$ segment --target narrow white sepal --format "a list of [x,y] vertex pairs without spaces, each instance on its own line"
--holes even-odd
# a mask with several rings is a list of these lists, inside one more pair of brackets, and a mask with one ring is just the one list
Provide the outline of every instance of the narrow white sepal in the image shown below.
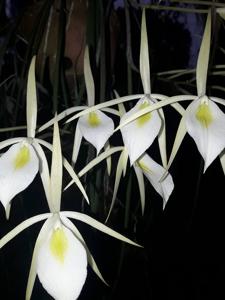
[[54,299],[63,300],[74,300],[78,298],[86,279],[87,273],[87,256],[85,248],[82,244],[67,227],[62,224],[60,220],[57,220],[50,230],[46,238],[41,245],[37,258],[37,275],[42,285],[45,289]]
[[187,131],[186,128],[185,117],[183,116],[180,121],[177,131],[175,139],[173,145],[171,153],[169,159],[168,164],[166,169],[169,169],[174,160],[182,142],[185,136]]
[[159,114],[162,121],[162,123],[160,131],[158,135],[158,139],[160,154],[163,166],[165,169],[167,166],[167,155],[166,132],[166,123],[164,114],[163,109],[159,109]]
[[105,223],[107,222],[109,218],[115,203],[116,198],[119,186],[123,171],[125,167],[124,164],[128,162],[126,161],[128,160],[124,161],[124,152],[126,152],[125,147],[124,149],[121,153],[117,164],[116,174],[114,187],[113,194],[113,195],[110,207],[107,217],[105,221]]
[[89,50],[88,46],[85,47],[84,60],[84,75],[86,87],[87,93],[88,106],[93,106],[95,103],[95,89],[94,82],[92,74],[90,65]]
[[22,191],[29,186],[35,177],[38,171],[39,167],[39,161],[34,149],[33,146],[26,142],[21,142],[11,146],[0,158],[0,200],[5,208],[13,198],[17,194]]
[[207,75],[209,59],[210,48],[211,32],[211,11],[209,10],[207,18],[204,32],[201,44],[197,63],[196,74],[197,92],[199,97],[202,96],[206,94],[206,89]]
[[51,202],[50,187],[50,175],[48,163],[46,156],[42,148],[34,139],[33,143],[33,147],[34,147],[39,158],[39,171],[41,178],[46,197],[50,211],[53,212],[54,210],[53,203]]
[[145,9],[143,9],[142,14],[141,33],[140,53],[140,73],[142,81],[142,83],[145,95],[146,94],[150,94],[151,92],[150,73],[149,54],[148,45],[148,41],[146,24],[146,20]]
[[56,114],[55,118],[53,135],[52,160],[51,166],[50,185],[50,195],[51,203],[52,203],[55,210],[55,212],[59,212],[61,203],[62,183],[62,156],[60,139],[59,130],[57,119],[56,120],[57,116]]
[[[111,172],[111,165],[112,167],[111,160],[111,156],[108,156],[106,159],[107,168],[108,176],[110,176]],[[110,144],[109,141],[107,141],[104,147],[105,152],[109,151],[111,147],[110,148]]]
[[105,114],[98,110],[96,111],[86,115],[79,118],[78,123],[77,123],[82,134],[84,138],[94,146],[97,150],[97,155],[99,152],[104,146],[106,142],[112,134],[114,129],[114,124],[111,118],[110,118]]
[[29,69],[28,75],[27,90],[26,106],[27,128],[27,137],[32,138],[36,137],[35,136],[36,125],[37,117],[37,93],[36,89],[35,70],[35,66],[36,56],[33,56]]
[[[219,107],[211,100],[206,97],[202,100],[201,98],[194,101],[189,105],[185,114],[187,131],[194,140],[197,146],[200,153],[205,161],[204,172],[225,147],[225,115]],[[200,108],[203,100],[206,101],[206,108],[203,107],[202,114],[202,121],[199,121],[199,117],[201,112]]]
[[52,216],[52,213],[47,213],[43,214],[37,215],[28,219],[27,219],[18,225],[4,236],[0,239],[0,249],[15,237],[24,230],[31,226]]
[[[74,171],[73,168],[65,158],[63,156],[63,165],[72,178],[74,183],[75,183],[82,193],[84,197],[87,201],[89,203],[88,197],[78,177]],[[42,145],[51,151],[53,151],[53,148],[51,144],[43,140],[39,139],[36,138],[35,140],[40,144]]]
[[74,140],[72,156],[72,167],[74,167],[76,163],[78,156],[80,148],[82,138],[82,134],[81,133],[78,125],[77,124],[74,135]]
[[[130,162],[131,165],[149,148],[158,134],[160,130],[161,126],[161,119],[157,110],[147,114],[133,121],[121,128],[121,131],[125,147],[126,147],[129,154]],[[134,107],[124,115],[122,116],[120,124],[122,123],[131,116],[141,110],[151,106],[151,102],[148,98],[144,98],[140,99]]]
[[220,159],[221,165],[224,175],[225,175],[225,150],[223,150],[220,155]]
[[142,246],[138,244],[127,238],[121,234],[105,225],[89,216],[85,214],[77,212],[69,211],[64,211],[59,213],[61,214],[59,215],[65,216],[69,218],[81,221],[99,230],[104,233],[122,241],[130,244],[135,246],[142,247]]

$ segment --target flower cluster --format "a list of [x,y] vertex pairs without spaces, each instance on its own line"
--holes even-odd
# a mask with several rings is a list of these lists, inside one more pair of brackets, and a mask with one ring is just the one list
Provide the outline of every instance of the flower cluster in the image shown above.
[[[209,11],[198,59],[196,73],[197,95],[181,95],[170,97],[164,95],[152,93],[151,88],[149,54],[145,10],[143,10],[142,17],[140,51],[140,72],[144,93],[140,95],[130,95],[121,97],[99,104],[95,105],[95,86],[91,70],[88,46],[85,50],[84,61],[84,72],[87,94],[87,106],[79,106],[70,108],[57,115],[36,130],[37,116],[37,98],[35,74],[35,56],[31,62],[28,75],[27,90],[27,136],[13,138],[0,142],[0,149],[9,148],[0,158],[0,200],[5,209],[7,218],[9,218],[11,203],[16,195],[28,187],[39,171],[41,178],[50,212],[32,217],[26,220],[0,239],[0,249],[18,234],[35,223],[45,220],[35,243],[25,299],[30,299],[36,276],[37,275],[44,288],[55,299],[77,299],[85,282],[87,274],[87,264],[89,263],[97,275],[105,282],[82,236],[74,224],[70,219],[79,220],[105,233],[125,242],[140,246],[100,222],[83,213],[72,211],[61,211],[63,165],[71,177],[71,181],[66,188],[75,183],[88,203],[89,199],[80,179],[87,172],[106,158],[110,176],[111,163],[110,159],[112,154],[120,152],[116,168],[115,182],[111,203],[106,222],[113,208],[120,183],[128,168],[128,160],[130,168],[134,168],[139,188],[142,214],[145,210],[145,177],[162,199],[163,210],[175,186],[169,168],[174,160],[186,133],[192,137],[204,161],[204,173],[219,154],[225,171],[225,157],[223,152],[225,145],[225,115],[216,103],[223,105],[225,100],[206,95],[206,86],[211,34],[211,12]],[[61,146],[58,122],[74,113],[65,123],[77,121],[74,136],[74,140],[71,164],[63,156]],[[167,159],[166,138],[166,123],[163,108],[170,104],[181,116],[180,122],[169,159]],[[95,147],[97,156],[83,168],[78,174],[74,171],[79,154],[82,138]],[[41,132],[54,124],[52,145],[36,136],[36,132]],[[158,141],[161,164],[151,158],[151,146],[156,139]],[[110,144],[110,137],[120,129],[123,145],[115,147]],[[48,161],[45,155],[45,149],[52,151],[51,171],[49,170]],[[125,111],[124,102],[138,100],[131,110]],[[119,126],[115,129],[113,120],[110,115],[118,118]],[[178,102],[191,101],[186,109]],[[221,9],[217,12],[223,17],[225,12]]]

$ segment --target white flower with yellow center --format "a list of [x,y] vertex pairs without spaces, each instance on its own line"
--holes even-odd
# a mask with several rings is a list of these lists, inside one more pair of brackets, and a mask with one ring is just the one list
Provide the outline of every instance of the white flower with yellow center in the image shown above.
[[[161,126],[161,120],[158,111],[153,111],[142,116],[133,121],[121,128],[121,131],[124,143],[129,155],[131,165],[149,148],[158,134],[160,130]],[[149,106],[154,102],[146,97],[139,100],[135,106],[121,117],[121,124],[128,118],[135,113]]]
[[61,223],[58,219],[48,231],[39,248],[37,255],[37,263],[36,267],[37,274],[41,283],[48,293],[55,299],[61,300],[65,299],[69,300],[73,300],[77,299],[85,282],[87,274],[87,255],[85,247],[78,239],[73,232]]
[[69,219],[70,218],[83,222],[107,234],[125,242],[138,246],[140,246],[122,235],[103,224],[84,214],[71,211],[60,212],[61,200],[62,174],[62,158],[60,141],[58,125],[55,120],[54,126],[53,141],[53,148],[51,172],[49,185],[50,189],[50,201],[54,210],[49,213],[32,217],[24,221],[10,232],[0,239],[0,249],[18,234],[35,223],[46,220],[43,225],[37,238],[34,249],[28,281],[26,293],[26,300],[30,300],[32,293],[35,280],[37,275],[42,285],[45,289],[54,299],[61,300],[74,300],[78,298],[86,279],[87,273],[87,261],[93,269],[93,270],[102,281],[105,282],[98,268],[96,263],[87,246],[82,236],[76,227]]
[[[35,57],[33,57],[30,66],[28,76],[26,106],[27,128],[27,137],[19,137],[13,138],[0,142],[0,150],[5,148],[11,146],[0,158],[0,201],[3,205],[6,211],[6,217],[9,217],[11,202],[14,196],[15,196],[29,186],[34,179],[39,170],[50,211],[56,210],[50,199],[49,184],[49,169],[47,160],[44,152],[42,146],[52,150],[52,146],[48,143],[35,137],[37,114],[37,100],[35,76]],[[84,189],[72,167],[64,158],[63,160],[63,164],[83,194],[88,202],[88,198]]]
[[22,141],[10,147],[8,151],[3,154],[0,158],[0,200],[6,210],[12,198],[17,194],[22,191],[32,182],[36,175],[39,169],[39,160],[35,151],[32,145],[24,141]]
[[[162,126],[162,120],[160,116],[158,110],[150,112],[140,117],[121,128],[121,131],[124,143],[129,155],[131,165],[149,148],[158,134]],[[148,42],[145,11],[143,8],[142,17],[141,32],[140,55],[140,74],[144,92],[146,96],[140,99],[135,106],[121,117],[120,124],[123,124],[127,119],[136,113],[151,106],[151,105],[157,101],[151,97],[151,91],[150,68],[149,57]]]
[[225,115],[219,107],[211,100],[206,96],[204,96],[194,101],[189,105],[185,114],[186,125],[187,131],[191,136],[194,140],[200,153],[205,161],[204,172],[208,167],[220,153],[221,153],[225,146]]

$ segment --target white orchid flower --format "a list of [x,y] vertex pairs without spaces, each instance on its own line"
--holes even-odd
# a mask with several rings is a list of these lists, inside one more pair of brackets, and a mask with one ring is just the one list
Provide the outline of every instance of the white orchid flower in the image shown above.
[[[75,165],[79,151],[82,138],[83,137],[97,149],[97,155],[104,146],[110,137],[113,133],[114,129],[114,124],[111,118],[106,115],[106,114],[99,110],[94,111],[89,113],[79,118],[77,124],[75,132],[74,143],[72,158],[72,164]],[[88,108],[94,106],[95,102],[95,89],[94,82],[91,70],[88,46],[87,45],[85,49],[84,60],[84,75],[87,93]]]
[[37,173],[39,168],[39,160],[35,150],[31,144],[27,143],[27,141],[22,141],[10,147],[8,151],[1,156],[0,161],[0,198],[1,202],[6,210],[12,198],[20,192],[24,190],[33,180]]
[[[148,155],[144,153],[139,159],[134,162],[132,166],[133,166],[137,177],[140,195],[141,205],[142,214],[144,214],[145,204],[145,192],[144,175],[146,176],[152,185],[158,193],[162,196],[163,200],[163,208],[164,208],[174,187],[172,176],[167,172],[166,168],[161,166],[153,160]],[[127,168],[127,164],[129,155],[128,149],[124,146],[119,158],[117,165],[115,181],[113,195],[110,208],[107,216],[106,221],[107,222],[110,216],[112,210],[114,206],[119,186],[122,175],[125,176]],[[126,113],[124,105],[121,103],[119,106],[119,110],[121,117]],[[165,157],[164,155],[164,151],[161,151],[161,156],[162,162]],[[164,143],[161,144],[163,147]],[[162,179],[163,175],[165,177]],[[142,116],[145,117],[146,115]]]
[[[153,111],[155,112],[148,113],[140,117],[126,125],[121,128],[121,131],[125,147],[126,147],[129,154],[130,162],[131,165],[149,148],[158,134],[162,126],[162,120],[157,110]],[[145,10],[143,10],[142,15],[141,34],[140,57],[140,72],[143,88],[144,89],[145,97],[141,98],[133,108],[122,116],[120,123],[124,123],[131,116],[139,111],[142,111],[157,101],[151,97],[150,69],[149,59],[148,42],[146,23]],[[162,116],[163,114],[162,110],[161,112]]]
[[[225,115],[215,102],[217,102],[224,105],[224,100],[221,101],[214,97],[208,97],[206,94],[206,90],[207,74],[209,57],[211,33],[211,12],[209,11],[206,23],[198,58],[196,73],[196,80],[198,97],[194,99],[187,108],[180,122],[174,144],[168,164],[168,168],[172,163],[183,139],[187,131],[195,142],[200,153],[204,160],[204,172],[221,152],[222,152],[225,146]],[[223,167],[223,158],[221,161]]]
[[22,137],[20,138],[14,138],[1,142],[0,143],[0,149],[12,145],[7,152],[0,157],[0,200],[5,208],[7,217],[9,216],[10,206],[10,202],[14,196],[26,188],[34,179],[39,169],[39,157],[43,157],[43,154],[39,148],[36,149],[36,144],[34,141],[36,125],[37,110],[37,106],[35,78],[35,57],[33,57],[29,69],[27,87],[27,138]]
[[125,242],[138,246],[140,246],[113,230],[90,217],[81,213],[69,211],[60,212],[62,179],[62,159],[59,133],[56,121],[54,125],[53,146],[53,151],[50,184],[50,197],[55,209],[53,212],[36,216],[26,220],[19,225],[1,239],[0,240],[0,249],[18,234],[35,223],[46,220],[41,229],[35,244],[26,292],[26,300],[30,300],[36,276],[37,275],[42,285],[49,294],[55,299],[64,300],[62,299],[74,300],[78,298],[86,279],[87,273],[87,262],[89,262],[94,271],[102,281],[106,283],[103,278],[84,240],[74,224],[68,219],[70,218],[81,221],[105,233]]
[[[74,138],[74,143],[72,157],[72,165],[74,166],[77,160],[81,143],[83,137],[97,149],[97,156],[101,150],[104,146],[107,147],[107,142],[109,138],[113,133],[114,129],[114,124],[112,119],[106,115],[103,111],[110,113],[114,115],[118,115],[118,111],[107,106],[117,104],[117,100],[113,100],[109,103],[101,103],[95,106],[95,87],[90,65],[89,53],[88,46],[86,46],[84,56],[84,75],[86,87],[87,95],[87,100],[88,106],[77,106],[69,108],[64,111],[57,116],[57,120],[59,121],[71,114],[81,111],[72,117],[65,122],[68,123],[78,118]],[[38,129],[37,132],[40,132],[54,124],[54,119],[52,119]],[[139,95],[132,95],[124,97],[121,101],[127,101],[137,99]]]
[[163,198],[163,210],[174,188],[174,185],[173,180],[171,174],[167,172],[166,177],[165,175],[162,181],[161,179],[167,170],[153,160],[149,155],[145,153],[134,165],[135,172],[139,183],[139,187],[141,198],[142,209],[142,213],[144,212],[145,202],[145,193],[144,189],[145,189],[143,177],[143,173],[144,174],[158,194]]
[[[126,147],[129,154],[130,162],[131,165],[149,148],[158,134],[160,130],[161,126],[161,120],[158,112],[156,111],[144,115],[140,117],[121,128],[122,135],[124,144]],[[123,122],[133,114],[151,105],[154,102],[146,97],[139,100],[135,106],[121,117],[121,123]]]
[[185,117],[187,132],[191,135],[195,142],[199,151],[203,158],[205,162],[204,167],[204,172],[209,166],[222,151],[225,147],[225,115],[219,107],[211,100],[206,96],[197,99],[191,103],[188,107],[186,112]]
[[[32,58],[28,74],[26,107],[27,109],[27,137],[17,137],[0,142],[0,149],[11,146],[0,158],[0,200],[5,209],[7,218],[9,217],[11,201],[17,194],[27,188],[31,183],[39,170],[50,211],[55,211],[50,199],[49,184],[49,169],[47,160],[44,152],[41,146],[44,146],[52,150],[51,145],[44,141],[35,137],[37,114],[37,98],[35,78],[35,57]],[[63,164],[83,194],[88,202],[88,198],[77,176],[68,162],[64,158]]]

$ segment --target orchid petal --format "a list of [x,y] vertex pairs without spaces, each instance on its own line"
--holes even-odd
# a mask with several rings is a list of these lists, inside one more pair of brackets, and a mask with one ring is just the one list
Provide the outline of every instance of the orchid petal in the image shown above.
[[37,274],[42,285],[49,294],[55,299],[69,299],[67,300],[77,299],[85,282],[87,274],[87,256],[85,248],[82,244],[74,235],[71,231],[58,220],[57,220],[49,232],[48,235],[41,245],[37,258]]
[[95,89],[94,82],[91,70],[90,64],[89,51],[88,46],[85,47],[84,58],[84,75],[86,87],[87,93],[88,106],[93,106],[95,101]]
[[74,167],[75,164],[77,160],[80,148],[82,137],[82,135],[78,125],[77,125],[75,130],[74,139],[73,149],[72,156],[72,166]]
[[197,99],[190,104],[187,109],[185,117],[186,117],[186,124],[188,132],[194,140],[197,146],[200,153],[205,161],[204,172],[225,147],[225,115],[215,103],[206,97]]
[[31,226],[52,216],[52,213],[44,213],[46,214],[41,214],[30,218],[24,221],[18,225],[13,229],[5,235],[0,239],[0,249],[15,237],[24,230]]
[[64,225],[72,231],[77,238],[78,238],[85,248],[87,253],[88,262],[93,270],[100,279],[107,285],[108,285],[101,274],[95,261],[94,258],[88,248],[82,236],[76,227],[67,217],[61,216],[61,219]]
[[167,156],[166,133],[166,124],[165,117],[164,113],[162,109],[159,109],[159,114],[162,121],[162,125],[160,131],[158,135],[158,139],[160,154],[162,162],[164,168],[166,168],[167,164]]
[[27,120],[27,136],[33,138],[35,137],[36,124],[37,118],[37,95],[35,77],[35,64],[36,56],[34,56],[31,61],[28,74],[27,91],[27,97],[26,101],[27,101],[26,107],[27,111],[26,110]]
[[167,169],[169,169],[176,156],[177,153],[184,138],[187,131],[186,128],[185,120],[184,116],[183,116],[180,121],[177,131],[174,143],[172,149],[169,159],[167,167]]
[[8,151],[3,154],[0,158],[0,200],[5,208],[5,209],[14,196],[28,187],[35,177],[38,171],[39,167],[39,161],[34,149],[31,145],[25,142],[20,142],[10,147]]
[[[105,159],[110,156],[114,153],[120,151],[121,151],[125,148],[123,147],[113,147],[108,150],[103,152],[98,156],[92,160],[78,173],[78,177],[82,177],[84,175],[90,170],[101,162]],[[74,182],[74,180],[71,180],[64,189],[64,191],[70,187]]]
[[30,300],[32,293],[36,277],[37,273],[37,258],[39,250],[41,247],[43,242],[46,238],[46,236],[53,225],[54,219],[54,217],[50,217],[50,218],[46,220],[41,229],[38,235],[33,252],[31,265],[29,274],[27,286],[26,291],[26,295],[25,300]]
[[62,155],[60,139],[58,123],[55,116],[54,128],[53,135],[53,145],[52,158],[51,169],[50,184],[50,188],[51,202],[53,205],[56,212],[60,210],[61,199],[62,187],[62,171],[63,173],[62,166]]
[[137,94],[133,95],[130,95],[121,97],[118,99],[114,99],[101,103],[98,104],[94,106],[88,108],[76,114],[72,117],[68,119],[65,123],[68,123],[80,117],[90,113],[91,112],[93,112],[97,110],[101,110],[104,108],[119,104],[120,103],[121,103],[137,99],[139,99],[145,95],[143,94]]
[[[112,163],[111,160],[111,156],[108,156],[106,159],[107,168],[108,176],[110,176],[111,172]],[[109,141],[107,141],[104,147],[105,152],[109,151],[111,147],[110,148],[110,144]]]
[[112,119],[102,112],[98,110],[97,110],[79,118],[78,123],[79,128],[84,138],[92,144],[97,150],[97,155],[101,149],[102,149],[106,142],[112,134],[114,129],[114,125]]
[[13,144],[15,144],[23,141],[26,142],[27,140],[27,138],[21,137],[16,137],[18,138],[13,138],[5,140],[1,142],[0,143],[0,150]]
[[105,222],[107,222],[110,216],[112,210],[114,206],[118,190],[120,181],[122,176],[122,173],[125,173],[126,171],[127,162],[128,158],[128,154],[125,148],[124,149],[121,153],[118,162],[116,172],[115,182],[114,186],[113,195],[109,211]]
[[[65,110],[59,114],[57,116],[57,120],[58,122],[69,115],[78,111],[83,110],[88,107],[86,106],[75,106],[77,107],[72,107]],[[37,131],[38,133],[41,132],[54,124],[54,122],[55,118],[54,118],[50,120],[41,126]]]
[[[146,114],[143,116],[121,128],[122,137],[123,137],[124,144],[128,151],[131,165],[148,149],[153,142],[155,138],[158,134],[160,130],[161,126],[161,120],[159,115],[157,111]],[[141,110],[151,106],[151,102],[146,98],[139,100],[137,104],[121,118],[121,124],[128,118],[132,115]]]
[[137,166],[139,167],[150,182],[156,191],[160,194],[163,199],[163,208],[164,208],[173,190],[174,186],[173,180],[171,175],[168,172],[166,177],[162,181],[161,179],[164,174],[166,170],[160,165],[153,160],[149,155],[145,154],[137,161]]
[[210,47],[211,33],[211,14],[210,9],[207,18],[204,32],[201,44],[197,63],[196,74],[197,92],[199,97],[205,95],[206,93],[206,88],[207,74],[209,58]]
[[142,83],[145,95],[146,94],[150,94],[151,92],[150,73],[149,54],[148,47],[148,40],[147,33],[146,22],[145,9],[143,9],[142,14],[141,33],[140,55],[140,73],[142,81]]
[[83,222],[95,228],[104,233],[122,241],[130,244],[135,246],[142,247],[142,246],[138,244],[127,238],[121,234],[105,225],[91,217],[85,214],[77,212],[69,211],[62,211],[64,212],[60,212],[60,215]]
[[224,175],[225,175],[225,150],[223,150],[220,155],[220,159],[221,165]]
[[[196,99],[196,96],[190,95],[177,95],[179,96],[174,96],[162,101],[158,102],[155,103],[140,110],[141,109],[138,110],[134,113],[121,122],[120,121],[120,125],[113,131],[115,132],[119,130],[131,122],[132,122],[138,118],[143,116],[149,113],[165,106],[170,105],[179,101],[183,101],[192,100]],[[156,95],[154,94],[150,95],[155,99],[157,99]]]
[[[63,156],[63,165],[71,177],[72,177],[73,181],[77,186],[81,192],[88,203],[89,203],[88,197],[85,191],[83,186],[78,177],[74,171],[73,168],[65,158]],[[53,150],[53,148],[51,144],[43,140],[35,138],[35,139],[38,143],[42,145],[51,151]]]
[[50,175],[49,171],[48,162],[44,152],[41,146],[34,140],[33,143],[33,145],[36,151],[39,158],[40,165],[39,167],[39,171],[44,189],[46,198],[48,203],[49,208],[52,213],[53,209],[50,197]]

